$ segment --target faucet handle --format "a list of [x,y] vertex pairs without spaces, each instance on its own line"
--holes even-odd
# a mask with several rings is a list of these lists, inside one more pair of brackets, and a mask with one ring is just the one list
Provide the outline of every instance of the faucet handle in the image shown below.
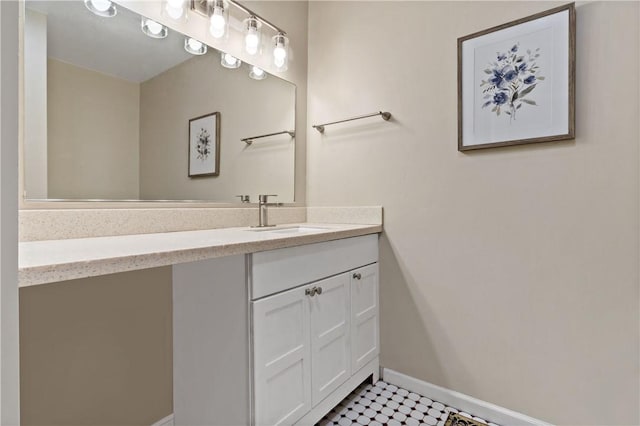
[[268,197],[277,197],[277,195],[273,194],[269,194],[267,195],[260,195],[258,196],[260,204],[261,203],[267,203],[268,201]]
[[250,196],[248,195],[236,195],[236,197],[240,198],[240,202],[243,203],[250,203]]

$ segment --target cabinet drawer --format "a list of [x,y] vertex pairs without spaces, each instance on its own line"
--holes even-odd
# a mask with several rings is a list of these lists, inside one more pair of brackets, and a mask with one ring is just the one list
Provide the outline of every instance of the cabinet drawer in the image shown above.
[[378,234],[372,234],[363,236],[262,252],[252,254],[250,281],[252,293],[252,300],[257,299],[307,283],[354,269],[378,261]]

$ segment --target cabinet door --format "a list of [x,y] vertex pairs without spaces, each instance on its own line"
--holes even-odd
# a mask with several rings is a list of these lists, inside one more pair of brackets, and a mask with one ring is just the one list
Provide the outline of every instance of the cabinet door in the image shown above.
[[297,288],[256,301],[252,303],[253,319],[254,387],[255,424],[261,425],[293,424],[311,409],[311,358],[309,308],[309,298],[304,292],[313,285]]
[[352,374],[356,372],[379,354],[379,316],[378,293],[378,263],[355,270],[350,274],[351,286],[351,358]]
[[349,274],[343,274],[314,283],[313,288],[317,289],[314,296],[310,296],[312,367],[312,398],[313,406],[316,405],[348,379],[351,375],[350,338],[350,289]]

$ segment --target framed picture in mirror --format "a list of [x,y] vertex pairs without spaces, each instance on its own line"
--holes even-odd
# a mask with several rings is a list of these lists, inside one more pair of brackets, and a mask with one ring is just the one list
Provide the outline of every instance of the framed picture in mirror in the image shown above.
[[575,114],[575,5],[571,3],[463,37],[458,39],[458,151],[464,151],[487,148],[574,139]]
[[216,112],[194,118],[189,121],[189,155],[188,176],[192,177],[215,176],[219,176],[220,152],[220,112]]

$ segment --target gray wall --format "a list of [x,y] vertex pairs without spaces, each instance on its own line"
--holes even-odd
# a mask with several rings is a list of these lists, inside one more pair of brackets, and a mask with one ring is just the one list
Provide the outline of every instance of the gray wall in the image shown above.
[[20,289],[21,425],[150,425],[172,413],[172,313],[171,267],[122,273]]
[[550,8],[559,3],[539,2],[311,2],[309,30],[309,123],[387,109],[395,116],[391,123],[376,119],[332,127],[323,136],[308,130],[308,201],[310,205],[384,205],[386,229],[381,244],[381,321],[382,365],[423,379],[557,424],[638,424],[639,295],[638,291],[639,225],[638,127],[639,107],[639,2],[609,2],[579,3],[577,9],[577,136],[575,141],[490,150],[465,154],[457,152],[457,38]]
[[[220,202],[238,202],[237,194],[248,194],[255,203],[259,194],[277,194],[279,202],[294,202],[294,179],[295,141],[287,134],[257,141],[249,147],[239,139],[278,131],[294,129],[295,86],[272,75],[261,81],[250,80],[248,66],[232,70],[220,66],[220,53],[210,52],[203,56],[194,57],[140,84],[140,199],[214,200]],[[214,112],[220,112],[220,168],[218,177],[188,178],[188,120]]]
[[140,85],[135,83],[49,58],[48,63],[48,85],[47,89],[48,113],[48,197],[55,199],[139,199],[139,143],[140,113]]

